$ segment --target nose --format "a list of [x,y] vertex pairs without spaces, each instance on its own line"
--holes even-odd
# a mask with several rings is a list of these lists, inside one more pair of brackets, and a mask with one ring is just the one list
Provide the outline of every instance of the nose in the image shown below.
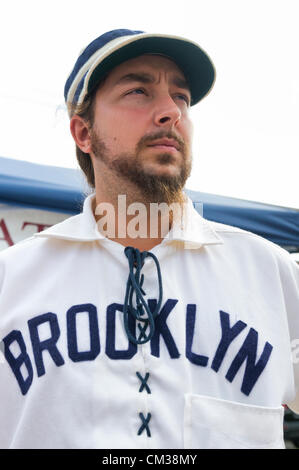
[[154,114],[154,122],[156,126],[161,127],[172,127],[177,125],[180,121],[182,113],[180,108],[177,105],[169,94],[167,94],[162,97],[157,98],[157,103],[156,108]]

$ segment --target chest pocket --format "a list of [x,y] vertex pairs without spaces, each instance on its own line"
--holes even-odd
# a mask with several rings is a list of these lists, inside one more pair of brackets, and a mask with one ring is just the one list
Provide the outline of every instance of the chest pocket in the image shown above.
[[193,394],[185,394],[185,401],[184,426],[184,447],[188,449],[258,449],[285,448],[283,437],[283,424],[284,410],[282,406],[274,408],[255,406],[234,402]]

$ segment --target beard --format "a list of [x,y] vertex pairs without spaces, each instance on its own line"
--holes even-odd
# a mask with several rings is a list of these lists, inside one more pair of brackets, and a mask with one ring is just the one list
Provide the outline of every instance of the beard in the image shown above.
[[[189,148],[182,139],[172,132],[160,131],[156,133],[149,134],[141,138],[137,145],[133,154],[121,153],[112,158],[104,142],[93,128],[91,131],[91,149],[96,159],[98,159],[102,162],[119,177],[133,183],[140,191],[143,197],[146,202],[165,202],[168,204],[175,202],[184,203],[184,196],[182,191],[191,172],[192,164],[192,160]],[[163,138],[168,138],[173,139],[178,143],[181,156],[181,161],[177,175],[153,174],[144,168],[141,151],[154,141]],[[157,162],[161,165],[167,165],[174,161],[174,156],[170,153],[166,152],[156,155]]]

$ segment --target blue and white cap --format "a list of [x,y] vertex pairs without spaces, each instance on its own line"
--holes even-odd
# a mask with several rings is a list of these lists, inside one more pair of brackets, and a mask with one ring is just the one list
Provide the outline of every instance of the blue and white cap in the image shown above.
[[117,29],[105,33],[94,40],[81,52],[65,84],[64,94],[69,113],[73,109],[82,104],[85,98],[111,69],[125,61],[144,54],[159,54],[164,55],[173,60],[183,72],[189,84],[192,98],[191,105],[198,103],[211,89],[215,80],[215,68],[209,56],[194,42],[181,37],[159,34],[151,34],[140,31],[135,31],[124,29]]

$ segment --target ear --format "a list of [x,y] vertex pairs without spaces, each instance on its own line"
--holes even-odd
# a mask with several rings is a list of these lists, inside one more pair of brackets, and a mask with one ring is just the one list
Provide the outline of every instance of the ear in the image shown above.
[[91,143],[90,139],[89,128],[85,120],[81,117],[77,115],[75,115],[71,118],[70,123],[70,130],[74,140],[78,147],[85,153],[90,153],[91,147]]

